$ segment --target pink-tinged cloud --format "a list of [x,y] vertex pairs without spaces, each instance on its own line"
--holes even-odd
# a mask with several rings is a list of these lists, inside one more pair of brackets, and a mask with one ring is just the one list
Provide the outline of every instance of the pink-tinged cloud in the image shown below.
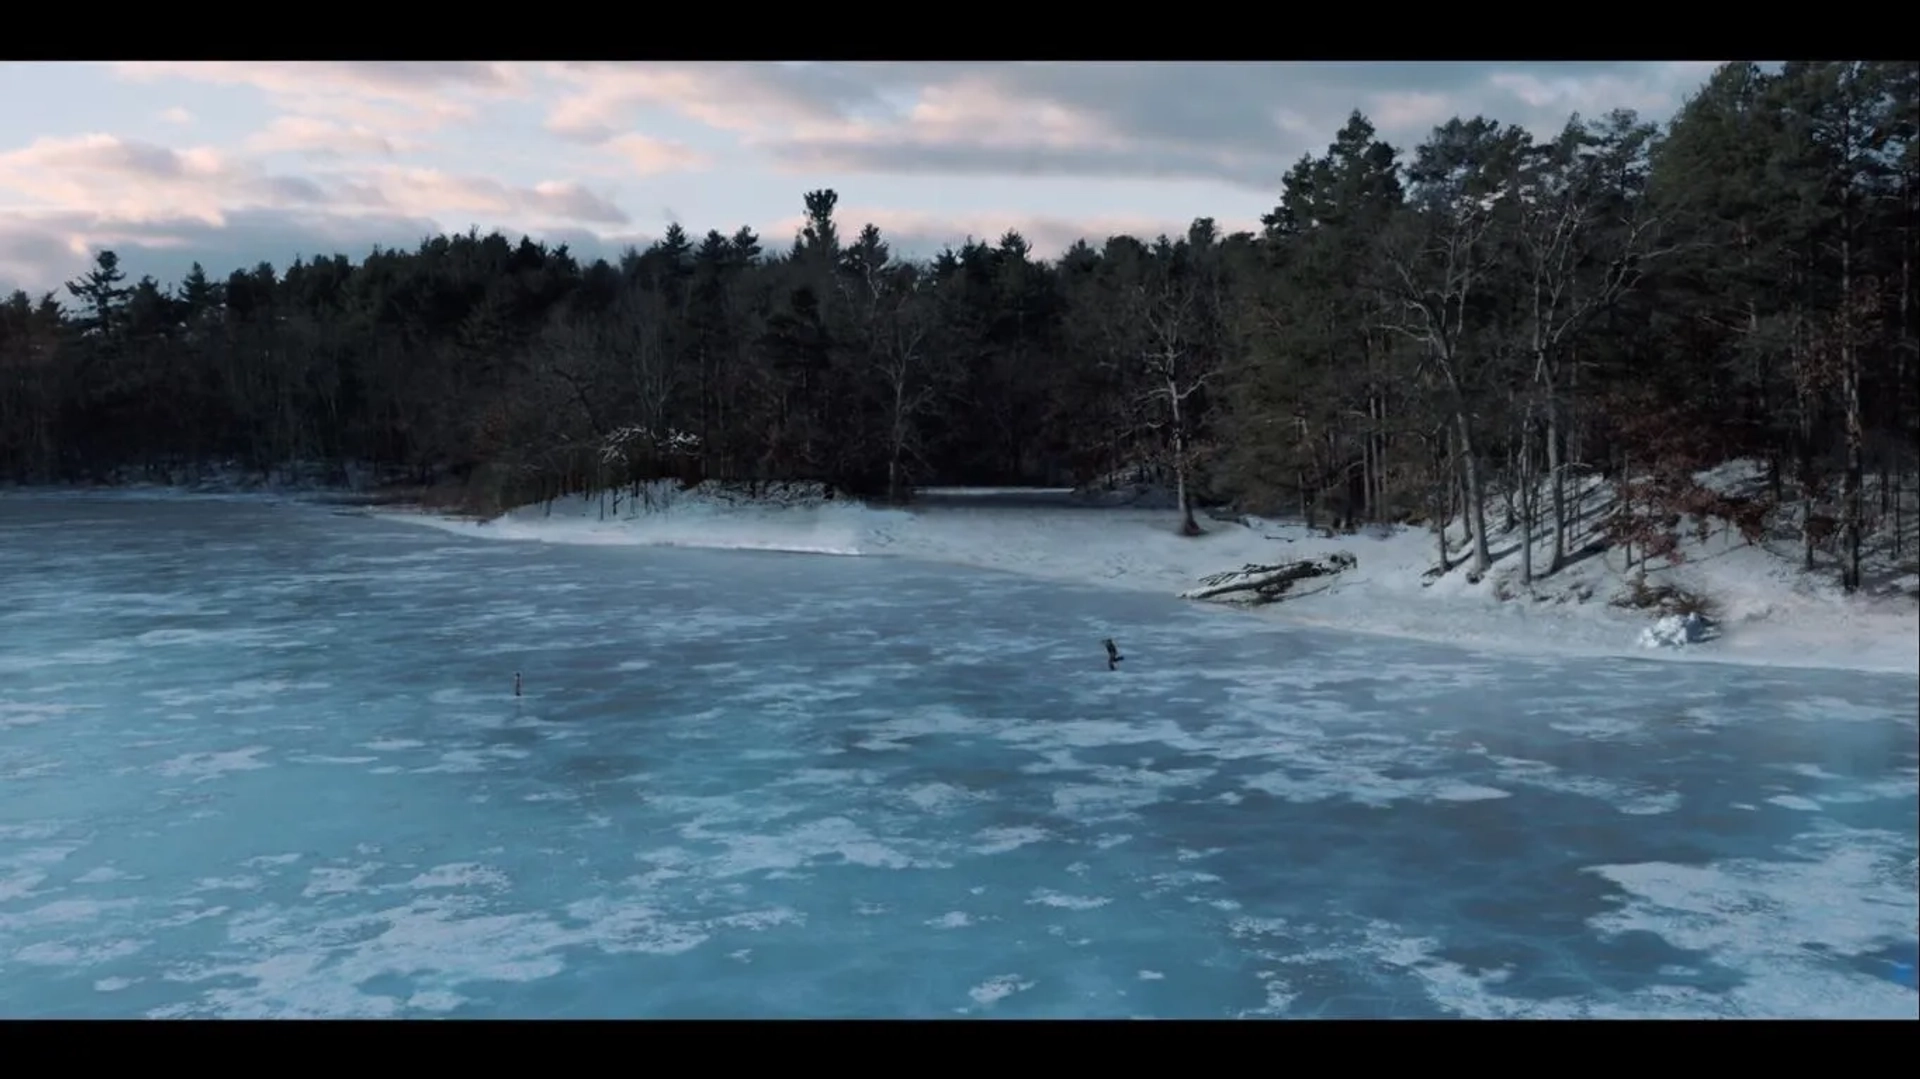
[[513,97],[523,91],[527,83],[521,69],[509,63],[454,61],[116,61],[110,66],[125,78],[146,81],[170,78],[214,84],[251,86],[270,93],[294,96],[314,92],[335,92],[410,102],[452,90]]
[[476,117],[478,103],[522,97],[532,91],[524,69],[516,64],[472,62],[311,61],[275,62],[204,61],[122,61],[109,65],[122,78],[146,82],[174,79],[228,87],[248,87],[268,94],[283,111],[339,117],[384,131],[421,131]]
[[1658,117],[1670,111],[1707,65],[1681,64],[1499,65],[1424,63],[1180,63],[569,64],[552,67],[553,77],[574,89],[549,112],[549,129],[593,142],[624,129],[649,110],[665,110],[733,135],[790,171],[966,175],[1067,175],[1221,181],[1270,192],[1299,155],[1321,153],[1353,109],[1366,110],[1384,137],[1409,150],[1451,116],[1485,114],[1549,135],[1572,114],[1627,106]]
[[164,283],[177,282],[195,261],[218,277],[268,261],[282,270],[296,256],[309,258],[340,253],[362,259],[374,245],[408,246],[440,228],[434,221],[371,214],[354,216],[275,209],[246,209],[229,212],[218,226],[190,218],[118,223],[84,212],[58,211],[0,215],[0,295],[19,287],[35,293],[59,289],[59,284],[83,274],[98,250],[116,250],[131,277],[152,273]]
[[257,153],[298,153],[316,157],[389,156],[414,149],[417,144],[411,140],[382,134],[363,124],[344,123],[312,116],[288,115],[276,118],[268,127],[248,139],[246,148]]
[[217,225],[230,205],[269,196],[268,179],[208,147],[179,150],[98,133],[65,138],[42,138],[24,148],[0,154],[0,195],[11,194],[16,208],[22,196],[27,207],[87,211],[111,220],[138,221],[185,217]]
[[[131,272],[140,259],[204,250],[209,271],[321,249],[361,253],[374,236],[407,246],[429,231],[479,226],[574,238],[577,253],[600,249],[633,229],[623,205],[686,207],[690,229],[785,216],[803,187],[831,186],[885,208],[841,210],[848,237],[870,216],[904,254],[1020,229],[1039,253],[1053,254],[1076,238],[1184,233],[1189,213],[1213,214],[1228,233],[1272,206],[1285,172],[1302,154],[1320,155],[1356,107],[1397,147],[1409,152],[1450,116],[1486,115],[1549,136],[1576,110],[1591,117],[1625,105],[1659,121],[1711,72],[1714,63],[767,63],[167,62],[95,65],[102,78],[121,80],[119,135],[71,131],[0,153],[0,277],[13,272],[32,288],[90,244],[125,243]],[[235,105],[272,121],[223,143]],[[798,223],[787,219],[763,230],[770,247],[784,247]],[[169,104],[191,82],[197,117]],[[468,121],[475,138],[434,137],[434,132]],[[193,133],[192,146],[171,146],[165,133]],[[526,113],[546,118],[546,130],[526,130]]]
[[697,171],[710,167],[712,160],[710,156],[684,144],[655,138],[636,133],[628,133],[610,138],[603,144],[604,148],[617,156],[624,164],[623,172],[635,176],[651,176],[674,172]]
[[1450,95],[1420,91],[1374,93],[1367,102],[1369,119],[1379,130],[1408,132],[1429,129],[1439,126],[1461,111],[1459,101]]
[[546,127],[556,134],[592,142],[602,141],[631,125],[635,111],[652,108],[668,110],[722,131],[748,135],[783,129],[807,132],[836,129],[849,110],[878,102],[876,91],[848,72],[787,65],[735,62],[670,63],[571,62],[549,65],[545,73],[571,90],[550,109]]
[[629,221],[627,214],[605,196],[574,182],[550,181],[519,187],[485,177],[460,176],[437,170],[384,167],[310,177],[271,175],[252,162],[205,147],[179,150],[98,133],[66,139],[44,138],[22,149],[0,154],[0,197],[10,194],[26,199],[14,209],[79,212],[106,221],[141,222],[187,219],[218,225],[234,210],[324,208],[336,213],[396,213],[464,224],[457,215],[494,215],[535,224],[621,225]]
[[373,182],[354,184],[350,189],[361,204],[387,211],[445,221],[455,214],[474,214],[526,220],[531,224],[565,222],[599,225],[624,225],[632,219],[608,198],[574,182],[546,181],[527,187],[518,187],[487,178],[458,176],[431,169],[383,169],[374,174]]

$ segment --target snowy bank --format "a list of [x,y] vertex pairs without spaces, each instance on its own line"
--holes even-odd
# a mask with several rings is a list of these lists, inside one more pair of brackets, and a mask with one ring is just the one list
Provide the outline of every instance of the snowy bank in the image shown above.
[[[1684,630],[1685,613],[1617,606],[1613,600],[1636,589],[1616,550],[1586,555],[1530,589],[1517,585],[1514,536],[1494,536],[1493,547],[1507,553],[1484,579],[1473,584],[1462,566],[1435,579],[1436,539],[1428,529],[1384,527],[1346,536],[1257,518],[1206,522],[1206,534],[1189,540],[1174,533],[1175,516],[1163,509],[993,504],[1005,497],[964,498],[946,490],[935,504],[908,509],[878,508],[822,497],[820,489],[795,484],[750,496],[709,485],[687,491],[658,483],[640,489],[527,507],[483,523],[412,511],[382,514],[472,536],[563,543],[693,547],[901,557],[1172,596],[1192,591],[1203,578],[1244,566],[1353,555],[1355,568],[1312,582],[1259,614],[1298,624],[1445,642],[1486,650],[1622,656],[1892,672],[1920,672],[1920,613],[1903,586],[1888,595],[1843,597],[1827,575],[1816,578],[1798,572],[1790,543],[1745,544],[1723,532],[1685,542],[1683,564],[1649,570],[1646,581],[1712,599],[1712,634]],[[1680,632],[1640,639],[1665,613],[1682,618]]]

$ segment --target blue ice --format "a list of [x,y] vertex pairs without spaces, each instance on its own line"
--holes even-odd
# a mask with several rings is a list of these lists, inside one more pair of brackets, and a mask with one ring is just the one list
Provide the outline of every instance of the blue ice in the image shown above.
[[[486,542],[290,503],[0,495],[0,1016],[777,1017],[1916,1016],[1916,688],[1909,678],[1687,664],[1510,657],[1320,631],[1159,599],[890,560]],[[1100,640],[1113,636],[1129,660],[1109,673]]]

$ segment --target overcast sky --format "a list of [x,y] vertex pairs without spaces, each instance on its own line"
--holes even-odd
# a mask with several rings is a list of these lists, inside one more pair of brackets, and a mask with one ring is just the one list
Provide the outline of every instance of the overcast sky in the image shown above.
[[47,290],[78,274],[101,246],[118,250],[129,273],[176,281],[195,259],[220,277],[238,267],[339,251],[359,259],[374,243],[410,247],[430,233],[476,227],[568,243],[589,258],[647,242],[675,220],[694,235],[752,225],[770,247],[791,241],[805,190],[836,188],[843,236],[872,221],[907,255],[1018,228],[1041,255],[1055,255],[1075,238],[1181,232],[1195,216],[1214,216],[1223,230],[1252,229],[1277,199],[1282,173],[1304,153],[1320,153],[1355,107],[1404,149],[1448,117],[1476,113],[1548,133],[1577,111],[1588,116],[1625,106],[1662,121],[1711,73],[1713,62],[1601,63],[479,63],[475,62],[143,63],[0,63],[0,100],[34,105],[0,110],[0,289]]

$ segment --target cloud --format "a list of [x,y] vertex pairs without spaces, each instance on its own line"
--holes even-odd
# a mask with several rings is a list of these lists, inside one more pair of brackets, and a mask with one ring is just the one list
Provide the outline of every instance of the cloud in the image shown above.
[[[178,283],[196,261],[217,278],[267,262],[282,271],[297,257],[311,258],[343,254],[359,262],[376,246],[411,248],[423,239],[446,231],[441,223],[430,218],[393,214],[345,215],[254,209],[232,212],[220,227],[190,218],[133,223],[106,222],[86,213],[64,212],[0,216],[0,296],[20,288],[35,295],[52,289],[64,300],[62,283],[84,274],[99,249],[115,250],[130,280],[149,274],[164,284]],[[613,258],[628,243],[645,245],[652,237],[624,236],[605,238],[579,228],[529,229],[531,236],[552,246],[567,244],[575,259]],[[500,229],[517,241],[521,230]]]
[[400,137],[383,135],[364,125],[343,123],[310,116],[290,115],[277,118],[268,127],[248,139],[247,148],[257,153],[299,153],[317,157],[370,156],[388,156],[416,147],[415,142]]
[[375,245],[408,244],[437,231],[434,221],[389,215],[351,217],[261,209],[232,211],[219,226],[193,217],[116,223],[86,212],[66,211],[0,216],[0,292],[20,288],[36,293],[54,289],[84,272],[99,249],[111,249],[122,256],[122,267],[132,280],[148,274],[165,283],[177,282],[196,260],[216,277],[266,261],[283,270],[297,254],[310,257],[338,252],[361,258]]
[[615,154],[628,166],[627,172],[632,175],[649,176],[678,171],[695,171],[709,167],[713,161],[709,155],[680,143],[657,139],[637,133],[628,133],[610,137],[602,145]]
[[43,138],[20,150],[0,154],[0,189],[25,195],[43,207],[93,213],[110,220],[145,221],[191,217],[217,226],[229,209],[264,207],[326,207],[345,214],[360,210],[427,216],[473,212],[523,215],[544,221],[624,225],[630,218],[607,197],[570,181],[547,181],[520,187],[485,177],[460,176],[435,169],[380,167],[308,177],[271,175],[249,160],[204,147],[180,150],[100,133],[68,138]]
[[1272,191],[1294,160],[1322,152],[1353,109],[1366,111],[1384,136],[1407,150],[1450,116],[1484,114],[1549,135],[1576,110],[1589,114],[1626,106],[1662,119],[1713,65],[1706,63],[1477,64],[1419,63],[1176,63],[556,64],[553,77],[574,87],[548,114],[549,130],[587,141],[604,139],[649,110],[664,110],[735,135],[789,171],[917,174],[1042,175],[1220,181]]
[[[1576,112],[1589,120],[1620,108],[1663,117],[1680,103],[1682,96],[1702,83],[1718,63],[1694,61],[1647,65],[1632,74],[1598,73],[1581,76],[1518,71],[1499,71],[1488,76],[1488,85],[1519,103],[1521,114],[1545,120],[1553,116],[1563,122]],[[1559,125],[1547,131],[1536,130],[1536,135],[1550,135]]]
[[[1624,105],[1659,121],[1710,73],[1714,62],[1616,63],[900,63],[112,62],[93,69],[125,83],[127,134],[68,132],[0,152],[0,277],[38,287],[57,282],[103,242],[161,261],[201,244],[209,271],[271,259],[278,266],[311,243],[357,252],[379,239],[409,245],[426,232],[478,225],[571,238],[577,253],[646,240],[622,205],[683,207],[696,234],[717,221],[777,221],[761,230],[770,247],[782,247],[799,223],[782,217],[799,185],[832,187],[871,202],[839,213],[848,236],[872,219],[903,254],[930,254],[969,235],[992,242],[1011,227],[1049,256],[1078,238],[1184,232],[1186,207],[1217,214],[1223,231],[1251,228],[1298,157],[1321,154],[1354,108],[1365,112],[1389,141],[1408,151],[1448,117],[1483,114],[1550,136],[1576,111],[1590,118]],[[215,142],[231,119],[218,111],[234,98],[271,121],[246,136]],[[159,96],[184,83],[234,91],[193,96],[197,116]],[[447,127],[482,123],[487,139],[435,138]]]
[[[226,267],[227,252],[246,251],[248,266],[265,258],[281,266],[302,248],[287,246],[297,240],[317,244],[349,242],[358,251],[378,240],[409,242],[429,233],[475,224],[530,230],[605,230],[630,224],[630,216],[607,195],[572,181],[552,180],[522,185],[435,169],[362,164],[308,175],[276,174],[247,156],[205,146],[178,148],[95,132],[63,138],[41,138],[24,147],[0,153],[0,228],[6,236],[0,272],[13,287],[44,289],[64,279],[99,248],[126,245],[151,253],[190,248],[209,268]],[[279,122],[250,142],[255,148],[373,150],[375,136],[334,125]]]
[[725,62],[672,63],[604,62],[567,62],[547,66],[546,75],[572,89],[549,110],[546,126],[553,133],[587,142],[602,142],[629,126],[637,109],[664,108],[724,132],[753,133],[770,127],[808,130],[817,126],[835,127],[845,113],[879,105],[878,90],[852,70],[859,65],[835,66]]
[[109,65],[120,78],[142,82],[177,80],[229,87],[248,87],[266,93],[282,111],[343,119],[391,134],[425,131],[478,116],[478,102],[517,99],[533,91],[522,66],[506,63],[439,61],[307,61],[303,62],[175,61],[118,61]]
[[433,169],[387,169],[378,171],[372,183],[358,183],[347,186],[359,203],[407,214],[440,218],[456,213],[474,213],[534,220],[545,223],[569,222],[623,226],[632,219],[608,198],[570,181],[544,181],[528,187],[512,186],[489,178],[457,176]]
[[291,194],[254,170],[208,147],[179,150],[99,133],[65,138],[42,138],[21,149],[0,154],[0,193],[12,192],[48,208],[85,210],[109,219],[137,222],[168,218],[190,218],[217,225],[231,205],[264,200],[283,200]]

